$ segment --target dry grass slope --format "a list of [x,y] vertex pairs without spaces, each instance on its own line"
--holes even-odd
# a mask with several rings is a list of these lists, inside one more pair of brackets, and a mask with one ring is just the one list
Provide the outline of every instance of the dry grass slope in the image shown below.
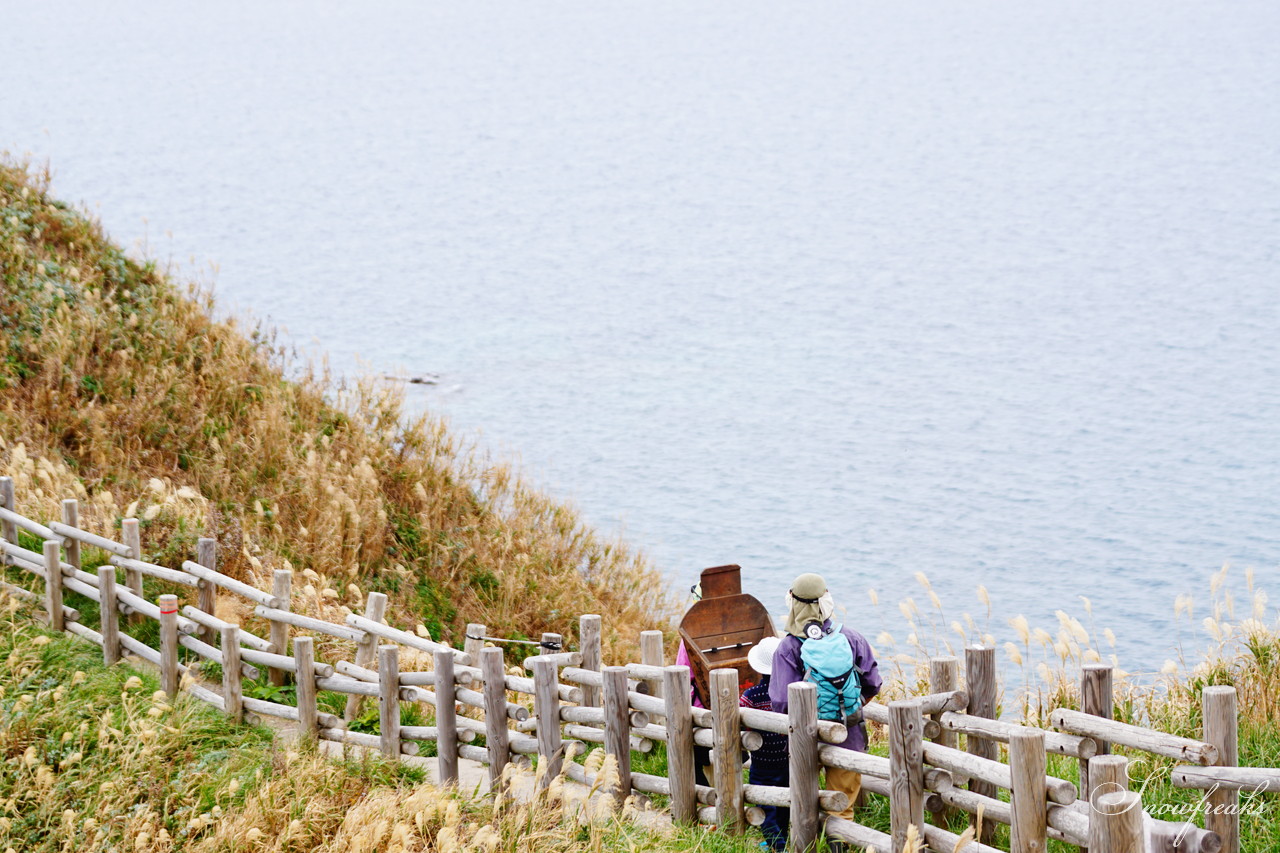
[[572,635],[573,620],[584,611],[606,613],[607,645],[621,651],[645,628],[668,627],[673,608],[660,576],[636,551],[587,529],[572,509],[529,488],[508,467],[481,459],[435,418],[406,419],[397,389],[370,382],[340,388],[294,363],[269,332],[215,319],[212,297],[196,286],[180,286],[153,263],[129,258],[88,217],[49,196],[49,176],[15,164],[0,164],[0,468],[18,479],[20,510],[36,517],[57,518],[57,499],[78,493],[85,503],[86,526],[109,533],[130,510],[145,521],[144,546],[153,559],[190,559],[197,535],[216,535],[225,572],[269,587],[270,569],[292,567],[307,574],[300,610],[357,609],[370,588],[390,593],[392,621],[422,623],[437,637],[457,642],[465,621],[484,622],[493,632],[537,637],[545,629]]

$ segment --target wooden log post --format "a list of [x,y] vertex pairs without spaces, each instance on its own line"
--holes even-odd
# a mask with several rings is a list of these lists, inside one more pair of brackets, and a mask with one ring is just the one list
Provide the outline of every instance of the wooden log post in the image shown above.
[[[467,623],[464,638],[464,652],[474,664],[478,666],[481,650],[485,647],[483,638],[487,632],[487,626],[479,623]],[[374,619],[369,613],[372,609],[372,600],[366,613],[367,618]]]
[[899,852],[906,847],[908,828],[914,824],[918,838],[924,838],[923,723],[919,699],[891,702],[889,706],[890,814],[892,849]]
[[229,624],[221,628],[222,676],[223,696],[225,713],[236,723],[244,722],[242,675],[239,636],[239,625]]
[[709,689],[711,696],[713,732],[712,762],[717,799],[717,824],[722,829],[736,833],[745,830],[743,778],[742,770],[740,700],[738,673],[736,669],[720,668],[710,672]]
[[1091,785],[1090,795],[1086,801],[1088,805],[1090,846],[1082,849],[1098,853],[1115,853],[1110,847],[1094,847],[1092,841],[1095,830],[1102,832],[1109,839],[1116,831],[1114,826],[1102,827],[1102,823],[1115,823],[1117,809],[1123,808],[1124,804],[1116,799],[1117,795],[1127,792],[1129,783],[1128,770],[1128,759],[1120,755],[1105,754],[1089,758],[1086,777]]
[[[664,659],[663,634],[661,630],[648,630],[640,632],[641,664],[662,668],[665,664]],[[663,681],[660,679],[654,679],[647,682],[650,686],[651,694],[657,697],[662,697]]]
[[399,646],[389,644],[378,647],[377,652],[378,657],[380,745],[383,755],[392,760],[398,760],[401,753],[400,720]]
[[1008,747],[1012,780],[1011,797],[1012,812],[1011,839],[1011,853],[1045,853],[1047,846],[1047,806],[1046,757],[1043,731],[1025,727],[1022,731],[1011,734]]
[[696,784],[691,699],[691,676],[688,666],[672,666],[664,667],[663,689],[667,736],[668,775],[671,786],[670,808],[673,821],[678,824],[694,824],[697,819]]
[[[958,690],[959,662],[955,656],[938,656],[930,659],[930,693],[936,694]],[[949,730],[941,725],[942,710],[930,715],[931,719],[939,724],[939,734],[931,740],[936,743],[951,748],[958,748],[959,734]],[[935,824],[946,829],[954,810],[945,806],[940,812],[932,813]],[[957,779],[955,784],[964,784],[965,779]]]
[[[367,631],[357,643],[354,662],[357,666],[368,669],[374,665],[378,646],[378,636]],[[386,594],[371,591],[366,598],[365,618],[375,622],[383,622],[387,603]],[[347,700],[343,716],[349,723],[359,715],[364,697],[357,695],[350,695]],[[276,623],[272,622],[273,630]]]
[[[292,570],[280,569],[273,572],[272,594],[281,601],[279,610],[291,611],[292,581]],[[290,655],[288,649],[290,632],[288,624],[277,620],[270,620],[269,642],[276,647],[276,653],[286,656]],[[284,686],[288,680],[288,674],[285,670],[273,667],[268,670],[270,683],[277,686]]]
[[561,771],[563,761],[557,667],[552,660],[539,657],[533,659],[534,694],[534,707],[537,720],[537,739],[541,776],[538,787],[544,790]]
[[440,785],[457,785],[459,778],[457,712],[455,697],[454,654],[450,651],[438,650],[433,653],[435,681],[434,687],[437,736],[437,778]]
[[[594,614],[581,615],[579,622],[580,637],[579,642],[582,659],[581,669],[600,672],[602,665],[601,637],[602,633],[602,616]],[[601,707],[601,697],[599,688],[585,684],[581,686],[582,694],[582,705],[586,707]]]
[[1108,754],[1103,756],[1096,756],[1089,760],[1089,773],[1095,792],[1101,787],[1103,792],[1128,789],[1129,782],[1128,771],[1128,759],[1122,756]]
[[1112,789],[1108,786],[1100,789],[1095,784],[1095,796],[1089,822],[1089,850],[1099,853],[1146,853],[1144,834],[1142,802],[1139,794],[1125,790]]
[[[1081,675],[1081,709],[1083,713],[1112,720],[1114,703],[1113,696],[1113,677],[1112,666],[1094,663],[1083,665]],[[1079,763],[1079,796],[1089,802],[1092,789],[1092,783],[1089,776],[1090,761],[1082,758]],[[1094,755],[1105,755],[1110,753],[1110,744],[1106,740],[1095,738],[1097,748]]]
[[319,730],[318,721],[317,688],[315,678],[314,638],[306,635],[295,639],[293,649],[296,666],[295,680],[300,729],[304,737],[317,738]]
[[[965,648],[965,667],[966,689],[969,698],[968,715],[996,720],[997,689],[995,648],[975,645]],[[965,746],[967,752],[978,757],[997,761],[999,753],[998,743],[991,739],[968,733]],[[996,785],[978,779],[970,779],[969,788],[971,792],[990,798],[997,797]],[[981,825],[978,837],[979,843],[990,844],[994,838],[995,822],[987,820]]]
[[620,805],[631,794],[631,773],[630,762],[631,752],[628,695],[628,675],[625,667],[609,666],[602,669],[605,731],[605,752],[616,759],[619,781],[611,793]]
[[113,566],[105,565],[99,567],[97,572],[100,604],[100,623],[103,640],[104,663],[109,666],[119,661],[121,654],[119,634],[119,616],[116,593],[116,572]]
[[178,614],[178,600],[176,595],[167,594],[159,596],[158,603],[160,618],[160,647],[162,688],[170,699],[176,698],[179,687],[178,630],[177,620]]
[[503,652],[500,648],[488,647],[480,651],[480,666],[484,683],[485,731],[489,763],[490,791],[499,792],[503,784],[504,770],[510,759],[510,737],[507,721],[507,714]]
[[[135,518],[122,519],[121,526],[122,543],[129,549],[129,558],[136,560],[142,560],[139,520]],[[136,596],[143,597],[143,575],[135,569],[126,568],[126,585]],[[134,621],[142,620],[141,614],[134,614]]]
[[[1218,758],[1217,765],[1233,767],[1238,765],[1238,721],[1236,688],[1229,686],[1208,686],[1202,692],[1203,740],[1217,748]],[[1208,807],[1205,817],[1205,829],[1217,833],[1222,840],[1222,853],[1238,853],[1240,845],[1239,806],[1239,790],[1218,785],[1208,793]]]
[[63,608],[63,578],[61,566],[61,544],[54,540],[46,540],[43,546],[44,567],[46,575],[45,592],[45,602],[49,625],[52,630],[61,631],[65,630],[65,614]]
[[[73,527],[79,528],[78,501],[73,498],[62,500],[61,505],[61,516],[63,524]],[[66,562],[78,571],[82,569],[81,543],[73,538],[67,538],[64,543],[66,554]]]
[[789,782],[791,816],[789,850],[793,853],[808,853],[815,849],[819,826],[819,772],[816,686],[808,681],[788,684]]
[[[216,616],[216,585],[205,579],[199,579],[197,583],[197,609],[211,616]],[[197,563],[212,571],[217,571],[217,548],[216,539],[209,537],[201,537],[197,544]],[[214,644],[215,628],[202,625],[198,632],[198,638],[210,645]]]
[[[16,512],[16,503],[14,485],[12,477],[0,477],[0,507],[11,512]],[[14,522],[6,520],[0,523],[0,537],[12,544],[18,544],[18,528]]]

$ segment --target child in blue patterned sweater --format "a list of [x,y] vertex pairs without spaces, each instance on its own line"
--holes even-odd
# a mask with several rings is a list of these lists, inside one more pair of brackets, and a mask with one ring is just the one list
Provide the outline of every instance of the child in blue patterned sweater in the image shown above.
[[[761,731],[763,745],[752,754],[749,772],[749,784],[784,787],[789,785],[788,744],[786,735]],[[748,660],[752,668],[761,675],[760,681],[743,692],[739,700],[742,706],[765,710],[772,710],[769,694],[769,685],[774,653],[779,643],[778,637],[767,637],[749,650]],[[765,819],[760,828],[765,838],[765,844],[774,851],[785,849],[789,828],[789,808],[764,806]]]

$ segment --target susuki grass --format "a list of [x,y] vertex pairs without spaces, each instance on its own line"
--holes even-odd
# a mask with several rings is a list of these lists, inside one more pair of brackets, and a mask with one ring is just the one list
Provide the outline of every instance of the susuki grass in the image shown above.
[[48,194],[48,174],[0,163],[0,472],[15,477],[20,510],[34,518],[56,519],[60,498],[78,497],[84,527],[110,536],[125,516],[139,516],[148,558],[171,564],[192,556],[199,535],[218,537],[222,571],[269,588],[270,569],[297,569],[298,610],[331,617],[361,606],[368,590],[383,590],[392,596],[391,620],[421,625],[435,637],[456,642],[466,621],[484,622],[494,633],[535,637],[546,629],[568,634],[579,613],[606,612],[606,646],[621,650],[644,629],[668,626],[673,607],[660,576],[635,550],[586,529],[572,509],[526,486],[509,467],[480,457],[435,417],[405,418],[398,387],[370,382],[338,384],[292,359],[267,331],[217,319],[209,291],[178,283],[151,262],[132,259],[106,239],[98,225]]
[[[1202,739],[1201,695],[1207,685],[1230,685],[1237,689],[1239,712],[1239,763],[1244,766],[1280,767],[1280,726],[1276,726],[1280,692],[1280,620],[1251,568],[1243,571],[1247,600],[1238,602],[1228,589],[1230,569],[1225,567],[1208,575],[1201,598],[1185,592],[1172,603],[1171,621],[1177,622],[1185,650],[1166,662],[1159,673],[1140,675],[1126,671],[1113,651],[1116,640],[1111,630],[1094,626],[1091,601],[1079,596],[1082,618],[1058,609],[1051,627],[1034,626],[1022,615],[997,621],[988,592],[979,585],[975,594],[981,607],[978,619],[966,612],[957,620],[948,619],[925,574],[917,572],[916,581],[931,605],[921,609],[912,595],[898,604],[906,625],[905,643],[884,630],[875,645],[889,677],[883,699],[928,691],[928,657],[940,654],[961,654],[970,642],[999,646],[1003,716],[1045,728],[1051,711],[1058,707],[1079,708],[1080,667],[1093,662],[1111,663],[1115,679],[1115,719],[1193,739]],[[1162,819],[1204,821],[1199,791],[1173,788],[1169,774],[1176,762],[1118,746],[1113,751],[1131,758],[1132,787],[1142,791],[1144,807]],[[1241,818],[1242,850],[1259,852],[1280,849],[1280,805],[1273,793],[1250,798]],[[1077,761],[1052,754],[1048,756],[1049,775],[1076,781]],[[885,751],[884,732],[873,729],[872,751]],[[868,824],[884,829],[877,822],[877,811],[867,816]],[[1052,841],[1051,846],[1064,851],[1070,848]],[[878,594],[870,592],[873,606],[878,605]]]

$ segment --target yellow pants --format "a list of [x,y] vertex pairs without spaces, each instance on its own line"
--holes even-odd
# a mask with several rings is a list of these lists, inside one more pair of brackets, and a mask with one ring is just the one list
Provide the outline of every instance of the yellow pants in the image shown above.
[[840,768],[826,767],[825,789],[829,790],[841,791],[847,794],[849,799],[849,806],[845,811],[833,814],[838,817],[846,819],[853,819],[862,784],[860,773]]

